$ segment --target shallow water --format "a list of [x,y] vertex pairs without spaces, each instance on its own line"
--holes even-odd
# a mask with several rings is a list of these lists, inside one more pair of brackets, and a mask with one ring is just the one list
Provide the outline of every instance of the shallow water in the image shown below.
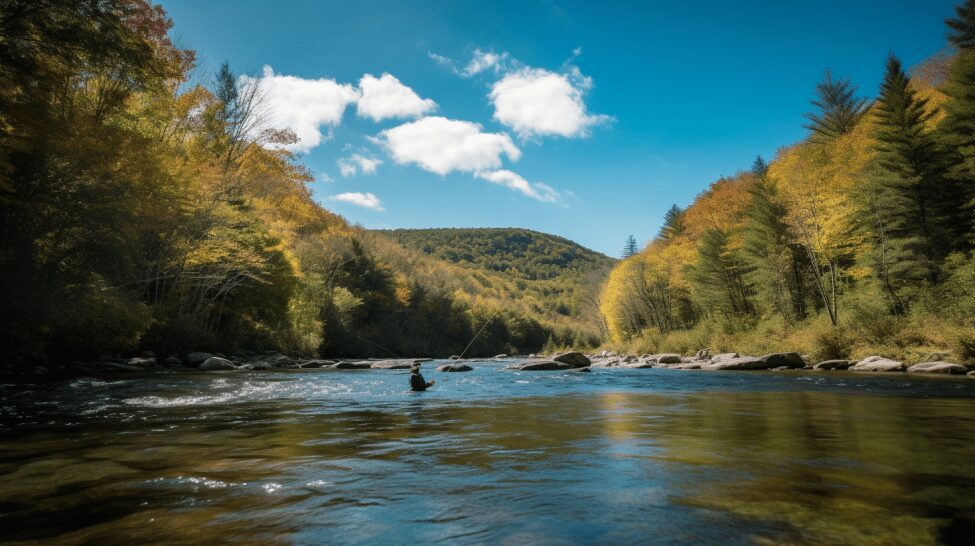
[[496,362],[474,362],[474,372],[446,374],[423,367],[438,384],[428,393],[407,392],[407,373],[397,370],[192,373],[116,379],[75,379],[52,385],[0,386],[0,541],[35,540],[73,542],[436,543],[821,543],[890,544],[963,543],[975,536],[975,379],[804,372],[712,372],[645,369],[594,369],[594,373],[511,371]]

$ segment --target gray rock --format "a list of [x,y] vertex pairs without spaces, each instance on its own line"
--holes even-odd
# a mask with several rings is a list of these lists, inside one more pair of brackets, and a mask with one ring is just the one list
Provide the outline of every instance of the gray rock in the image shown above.
[[972,377],[975,377],[975,370],[969,372],[965,375]]
[[415,361],[411,360],[380,360],[372,363],[370,367],[373,369],[409,369],[414,365]]
[[621,360],[625,363],[630,363],[637,362],[639,359],[634,355],[627,355]]
[[247,364],[247,369],[252,370],[270,370],[272,367],[270,363],[263,361],[259,360],[257,361],[251,362]]
[[292,367],[296,365],[295,359],[282,354],[276,354],[264,357],[260,360],[267,363],[271,366],[277,368]]
[[688,362],[679,364],[670,365],[666,366],[671,369],[684,370],[698,370],[703,368],[701,367],[705,364],[701,362]]
[[702,365],[700,369],[709,370],[758,370],[769,369],[766,361],[761,358],[755,357],[744,357],[716,359],[714,358],[707,363]]
[[715,363],[726,360],[730,360],[735,358],[739,358],[741,355],[738,353],[721,353],[714,355],[710,358],[709,363]]
[[137,357],[131,358],[124,363],[129,366],[145,367],[154,366],[157,362],[155,357]]
[[205,371],[212,371],[233,370],[237,368],[232,362],[224,358],[213,356],[201,363],[199,369]]
[[497,359],[507,358],[508,355],[504,353],[503,353],[496,355],[492,358]]
[[178,367],[183,366],[183,361],[177,357],[173,356],[170,356],[163,360],[163,364],[170,367]]
[[450,364],[442,365],[436,368],[437,371],[442,372],[465,372],[474,370],[472,367],[466,364],[461,364]]
[[941,361],[936,361],[932,362],[926,362],[913,365],[907,369],[908,372],[919,373],[932,373],[953,374],[962,375],[967,373],[968,369],[964,366],[959,364]]
[[340,361],[332,366],[333,368],[338,369],[367,369],[371,368],[371,363],[367,361],[363,362]]
[[301,364],[301,368],[319,368],[331,366],[335,364],[335,362],[330,360],[320,360],[316,359],[307,361]]
[[214,355],[204,352],[192,352],[186,355],[186,362],[191,365],[197,366],[201,364],[208,359],[214,356]]
[[794,368],[801,368],[807,365],[806,363],[798,353],[792,352],[785,353],[777,353],[766,355],[762,357],[769,369],[781,367]]
[[564,370],[581,367],[582,366],[574,366],[563,362],[542,360],[544,361],[530,362],[512,366],[509,368],[524,371],[539,371]]
[[575,351],[561,354],[553,358],[553,361],[569,365],[569,367],[584,367],[592,365],[590,359],[580,352]]
[[845,370],[849,368],[854,364],[851,361],[842,359],[834,359],[820,362],[813,366],[813,369],[820,370]]
[[668,354],[662,354],[656,356],[656,361],[661,364],[677,364],[682,362],[681,356],[677,354],[670,353]]
[[777,367],[771,368],[771,371],[787,371],[795,369],[797,369],[789,366],[779,366]]
[[567,371],[578,373],[591,373],[592,371],[590,367],[585,367],[581,368],[574,368]]
[[639,362],[632,364],[626,367],[636,369],[644,369],[653,368],[657,365],[651,361],[646,361],[644,362]]
[[885,372],[904,372],[906,368],[902,362],[896,361],[878,356],[872,356],[864,359],[849,368],[849,370],[854,371]]
[[698,351],[694,356],[694,360],[701,361],[710,360],[711,356],[711,348],[706,348]]

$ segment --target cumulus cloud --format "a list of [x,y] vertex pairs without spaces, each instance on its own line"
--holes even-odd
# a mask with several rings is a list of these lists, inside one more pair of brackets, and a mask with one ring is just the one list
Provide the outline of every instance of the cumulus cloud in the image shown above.
[[384,211],[381,201],[373,193],[346,192],[330,196],[329,200],[349,203],[353,205],[378,211]]
[[498,169],[501,165],[503,155],[514,161],[520,158],[521,152],[506,133],[482,133],[482,127],[476,123],[439,117],[428,117],[382,131],[374,141],[383,146],[397,164],[413,163],[426,170],[441,175],[454,171],[472,172]]
[[383,161],[377,158],[371,158],[358,154],[353,154],[349,157],[341,158],[337,161],[341,176],[346,177],[354,176],[360,171],[364,174],[373,174]]
[[357,103],[357,112],[360,117],[367,117],[377,122],[389,118],[402,118],[419,117],[435,109],[437,105],[433,100],[420,98],[410,87],[403,84],[395,77],[388,73],[384,73],[378,78],[368,73],[360,79],[359,88],[361,95]]
[[325,78],[311,79],[275,74],[270,66],[265,66],[262,76],[258,78],[240,76],[241,85],[246,86],[258,84],[265,101],[266,111],[266,125],[273,129],[292,129],[298,138],[297,142],[286,146],[291,151],[306,152],[319,145],[323,141],[322,126],[331,129],[339,124],[348,105],[357,101],[359,97],[358,91],[350,84],[338,84],[335,80]]
[[469,77],[488,70],[492,70],[497,73],[502,67],[504,62],[508,56],[507,52],[498,53],[492,52],[484,52],[478,49],[473,54],[472,58],[463,70],[462,75]]
[[553,135],[567,137],[587,136],[590,128],[594,125],[609,120],[608,116],[588,114],[583,97],[592,84],[591,79],[583,76],[577,67],[570,67],[566,73],[557,73],[538,68],[525,67],[507,74],[492,86],[489,97],[495,109],[494,119],[516,131],[523,138]]
[[555,202],[559,200],[559,196],[558,192],[546,184],[539,182],[529,182],[521,176],[514,172],[502,169],[493,171],[480,171],[474,174],[477,177],[496,184],[502,185],[537,200],[545,202]]

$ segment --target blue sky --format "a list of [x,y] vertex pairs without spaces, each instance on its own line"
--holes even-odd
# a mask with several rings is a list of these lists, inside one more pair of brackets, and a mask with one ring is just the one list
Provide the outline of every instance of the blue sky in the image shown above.
[[313,194],[323,205],[366,227],[523,227],[560,235],[610,255],[618,255],[628,234],[644,242],[655,234],[665,211],[674,203],[684,206],[716,178],[747,168],[757,154],[771,159],[777,149],[803,138],[802,116],[825,69],[854,81],[867,98],[876,95],[887,54],[893,51],[910,67],[944,47],[944,19],[953,13],[954,0],[615,2],[528,0],[505,2],[351,2],[224,0],[166,0],[161,3],[175,21],[173,35],[181,46],[197,49],[201,75],[215,71],[225,59],[235,71],[259,79],[272,93],[268,124],[297,126],[303,162],[317,175]]

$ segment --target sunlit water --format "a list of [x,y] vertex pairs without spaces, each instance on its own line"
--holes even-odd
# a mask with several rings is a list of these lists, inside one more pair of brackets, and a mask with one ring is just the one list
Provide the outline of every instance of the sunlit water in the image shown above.
[[407,373],[398,370],[194,373],[108,379],[75,379],[52,385],[0,386],[0,541],[33,540],[98,543],[164,542],[341,543],[847,543],[961,543],[975,537],[975,379],[802,372],[789,373],[597,369],[592,373],[511,371],[496,362],[482,362],[470,373],[438,373],[427,363],[424,374],[439,383],[427,393],[407,392]]

